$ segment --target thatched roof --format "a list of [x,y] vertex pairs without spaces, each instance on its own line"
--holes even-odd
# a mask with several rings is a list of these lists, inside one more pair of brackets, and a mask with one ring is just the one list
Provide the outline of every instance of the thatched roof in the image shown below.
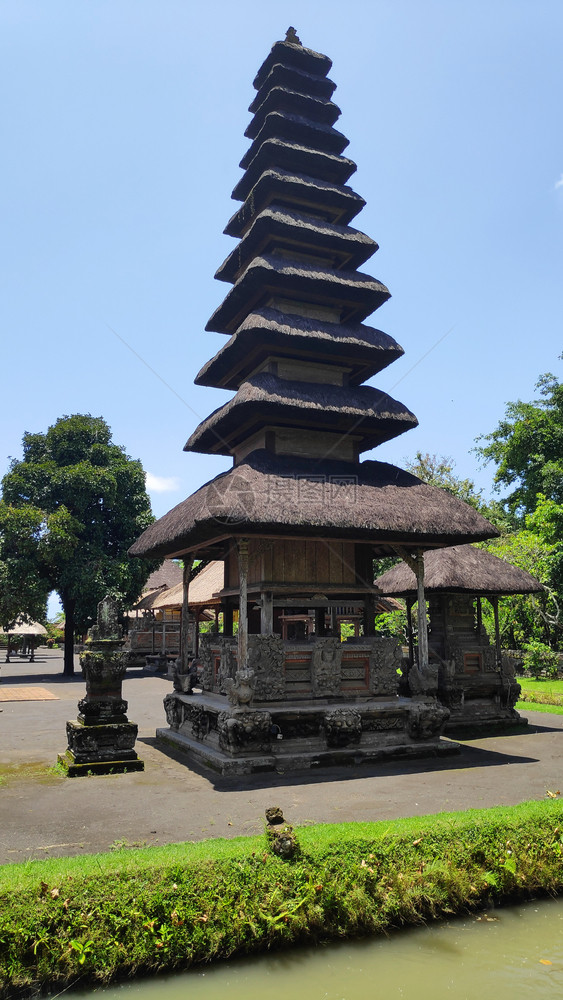
[[[219,603],[221,599],[213,596],[224,588],[224,561],[214,560],[208,563],[194,578],[189,584],[188,597],[189,606],[209,607]],[[183,584],[180,584],[160,595],[153,606],[156,609],[175,608],[181,606],[183,601]]]
[[11,628],[7,629],[0,628],[0,634],[5,635],[41,636],[48,634],[46,628],[40,623],[33,621],[27,623],[19,619]]
[[323,217],[328,217],[332,221],[347,225],[357,215],[366,204],[365,200],[348,186],[329,182],[307,175],[274,167],[263,172],[249,193],[244,203],[231,218],[224,230],[224,234],[240,238],[252,222],[256,214],[273,202],[280,202],[307,205],[309,211],[313,211],[317,206]]
[[284,313],[271,308],[264,308],[250,314],[221,350],[202,367],[195,380],[195,384],[236,390],[251,371],[255,371],[262,362],[275,355],[344,366],[349,372],[349,385],[356,385],[363,382],[389,365],[403,355],[403,349],[392,337],[378,329],[362,324],[340,324]]
[[271,112],[290,113],[312,121],[328,125],[333,125],[341,114],[339,107],[327,98],[300,92],[286,86],[277,85],[271,88],[257,108],[251,122],[244,133],[246,137],[253,139],[258,135],[264,124],[266,116]]
[[357,168],[355,162],[344,156],[310,148],[295,142],[282,141],[276,137],[264,141],[249,164],[244,174],[233,190],[232,199],[244,201],[264,171],[277,167],[289,172],[317,178],[338,185],[344,185]]
[[273,204],[258,214],[242,240],[216,271],[215,277],[220,280],[235,282],[253,258],[285,247],[289,252],[297,248],[301,254],[308,251],[326,260],[326,267],[344,267],[348,270],[360,267],[377,251],[379,245],[364,233],[351,227],[333,224],[283,206]]
[[[470,545],[458,545],[425,553],[425,590],[452,593],[468,593],[481,596],[536,593],[543,590],[542,585],[531,575],[489,552]],[[379,577],[374,583],[384,595],[416,597],[416,582],[415,575],[405,562],[401,562]]]
[[284,40],[276,42],[272,47],[270,52],[259,69],[253,82],[254,89],[259,90],[262,86],[275,65],[279,63],[316,76],[326,77],[332,65],[330,58],[324,55],[299,44],[299,45]]
[[196,428],[186,444],[184,450],[231,455],[233,447],[268,424],[301,429],[308,428],[343,434],[355,433],[360,451],[365,451],[393,438],[417,425],[417,418],[404,405],[381,391],[369,386],[351,387],[322,383],[293,381],[262,371],[246,380],[232,399],[214,412]]
[[163,588],[170,588],[182,582],[183,569],[180,563],[169,560],[164,560],[158,568],[151,573],[145,584],[144,589],[144,594]]
[[360,322],[391,297],[386,286],[371,276],[357,271],[335,270],[299,261],[290,260],[270,254],[254,258],[212,315],[205,328],[208,331],[232,334],[250,312],[267,305],[272,296],[282,296],[301,299],[306,302],[341,309],[341,322],[349,321]]
[[424,483],[414,476],[389,464],[370,461],[356,464],[341,461],[302,459],[275,455],[265,450],[256,450],[237,466],[218,476],[149,527],[129,550],[132,556],[156,557],[179,554],[229,534],[243,534],[351,539],[382,546],[392,543],[423,547],[481,540],[498,535],[498,531],[473,508],[445,491]]
[[300,92],[327,99],[331,97],[337,85],[327,77],[323,77],[279,62],[274,64],[259,89],[248,109],[252,113],[256,112],[263,102],[268,93],[275,87],[285,87]]

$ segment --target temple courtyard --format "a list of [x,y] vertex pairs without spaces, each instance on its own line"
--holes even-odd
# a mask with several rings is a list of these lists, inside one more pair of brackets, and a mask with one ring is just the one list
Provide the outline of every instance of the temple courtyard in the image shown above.
[[530,724],[525,732],[462,742],[460,754],[440,758],[365,764],[290,775],[279,773],[224,778],[204,768],[188,766],[172,750],[157,745],[154,732],[164,723],[163,699],[173,688],[169,679],[142,669],[129,671],[122,686],[129,718],[140,726],[136,750],[145,763],[144,772],[67,778],[53,770],[58,754],[66,747],[66,721],[77,717],[77,703],[84,693],[84,683],[77,659],[74,679],[62,678],[62,652],[39,649],[35,664],[17,660],[1,666],[0,689],[0,699],[0,864],[31,859],[107,851],[114,846],[148,846],[188,840],[246,835],[261,832],[265,807],[278,803],[289,820],[297,825],[351,821],[372,821],[429,813],[514,804],[560,790],[560,734],[563,729],[563,716],[525,712]]

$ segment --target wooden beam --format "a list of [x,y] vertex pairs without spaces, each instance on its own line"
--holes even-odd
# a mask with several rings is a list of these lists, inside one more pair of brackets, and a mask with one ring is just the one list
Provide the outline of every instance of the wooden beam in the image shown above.
[[191,652],[189,645],[189,588],[190,576],[193,563],[193,556],[189,556],[184,560],[183,575],[183,595],[181,612],[180,635],[180,652],[181,674],[188,674],[188,665]]
[[393,547],[399,557],[404,560],[416,576],[417,586],[417,613],[418,635],[418,667],[423,672],[427,670],[429,664],[428,647],[428,622],[426,610],[426,602],[424,588],[424,555],[422,550],[418,550],[413,555],[399,545]]
[[494,613],[495,635],[496,663],[500,673],[502,666],[502,655],[500,637],[499,617],[498,606],[498,596],[488,598],[492,605]]

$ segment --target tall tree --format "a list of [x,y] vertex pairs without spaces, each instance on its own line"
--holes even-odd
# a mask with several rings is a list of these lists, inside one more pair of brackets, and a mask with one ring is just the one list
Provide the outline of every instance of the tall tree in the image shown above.
[[478,489],[470,478],[462,479],[455,474],[455,462],[451,457],[425,453],[418,451],[414,460],[405,461],[404,465],[407,470],[428,484],[441,488],[474,507],[503,533],[513,528],[513,518],[507,513],[499,502],[484,499],[482,490]]
[[563,504],[563,385],[551,372],[541,376],[535,386],[539,391],[539,398],[527,404],[519,400],[507,404],[505,417],[493,432],[478,438],[478,442],[484,442],[475,449],[485,463],[492,462],[496,465],[495,482],[497,487],[512,487],[512,491],[504,501],[507,509],[523,519],[525,514],[531,514],[535,510],[537,494],[544,494],[558,504]]
[[4,504],[13,510],[41,512],[35,555],[29,550],[37,578],[59,593],[65,616],[64,674],[72,676],[74,632],[85,630],[95,617],[97,604],[106,593],[112,593],[129,606],[137,599],[154,564],[146,560],[128,559],[127,549],[153,519],[141,463],[128,457],[122,447],[113,443],[109,426],[101,417],[78,414],[62,417],[44,433],[25,433],[23,439],[23,460],[14,460],[2,483]]

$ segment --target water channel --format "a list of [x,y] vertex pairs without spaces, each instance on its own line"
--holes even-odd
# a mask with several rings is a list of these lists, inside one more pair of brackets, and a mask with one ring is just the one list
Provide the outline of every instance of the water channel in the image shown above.
[[563,996],[563,898],[475,914],[468,918],[400,932],[391,936],[297,950],[217,964],[202,970],[134,982],[92,992],[64,992],[65,1000],[182,1000],[217,1000],[220,996],[233,1000],[266,1000],[275,996],[311,1000],[371,1000],[375,996],[390,1000],[545,1000]]

